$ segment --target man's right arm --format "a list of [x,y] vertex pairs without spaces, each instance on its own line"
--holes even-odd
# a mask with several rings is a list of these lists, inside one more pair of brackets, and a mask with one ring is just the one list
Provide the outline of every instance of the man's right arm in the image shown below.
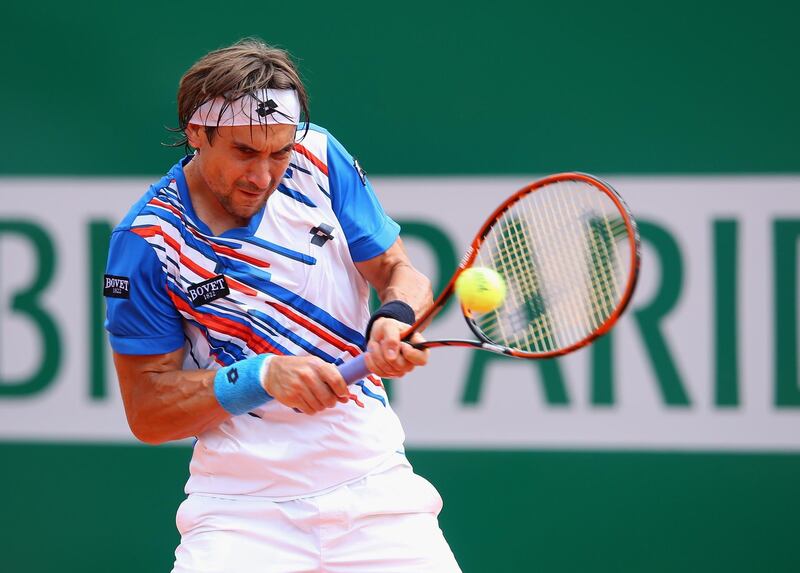
[[[216,370],[181,370],[184,350],[180,349],[170,353],[158,355],[129,355],[114,353],[114,360],[128,423],[134,435],[143,442],[154,444],[195,436],[220,424],[231,416],[217,401],[214,386]],[[312,414],[348,401],[349,392],[336,367],[315,357],[291,357],[275,356],[271,361],[266,378],[260,384],[270,396],[289,407],[295,408],[306,414]]]
[[184,352],[182,348],[173,352],[159,355],[129,355],[114,353],[114,360],[128,423],[134,435],[143,442],[154,444],[195,436],[210,428],[217,426],[231,415],[217,402],[213,389],[215,372],[210,370],[181,370]]
[[[184,336],[181,317],[169,296],[165,273],[155,252],[143,238],[128,230],[121,230],[112,235],[107,273],[125,286],[118,292],[107,292],[107,324],[122,395],[129,424],[135,436],[146,443],[158,443],[195,436],[219,424],[232,415],[220,405],[214,388],[215,370],[184,370]],[[349,393],[336,368],[315,357],[291,357],[275,356],[270,363],[266,380],[255,381],[272,397],[285,405],[310,414],[335,405],[337,401],[347,401]]]

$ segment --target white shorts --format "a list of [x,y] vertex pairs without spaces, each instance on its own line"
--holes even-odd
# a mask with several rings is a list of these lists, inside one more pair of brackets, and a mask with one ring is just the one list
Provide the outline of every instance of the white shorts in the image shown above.
[[314,497],[288,501],[276,501],[248,496],[215,496],[192,494],[180,506],[176,520],[181,536],[173,573],[396,573],[424,572],[459,573],[460,569],[438,525],[437,517],[443,503],[435,488],[406,463]]

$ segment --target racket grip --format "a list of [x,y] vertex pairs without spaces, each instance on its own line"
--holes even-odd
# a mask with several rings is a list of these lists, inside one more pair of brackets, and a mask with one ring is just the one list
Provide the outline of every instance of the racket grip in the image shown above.
[[365,377],[371,373],[365,362],[365,357],[366,353],[364,353],[346,362],[337,367],[340,373],[347,384],[351,384]]

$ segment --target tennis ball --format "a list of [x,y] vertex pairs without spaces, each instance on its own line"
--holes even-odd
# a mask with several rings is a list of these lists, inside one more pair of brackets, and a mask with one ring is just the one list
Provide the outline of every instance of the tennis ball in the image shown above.
[[464,306],[475,312],[489,312],[502,304],[506,293],[506,286],[502,277],[490,268],[472,267],[467,269],[460,274],[456,280],[455,287],[456,294]]

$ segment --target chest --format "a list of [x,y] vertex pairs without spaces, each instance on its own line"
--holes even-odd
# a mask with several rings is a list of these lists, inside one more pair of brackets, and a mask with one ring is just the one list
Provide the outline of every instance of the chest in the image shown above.
[[252,232],[231,233],[216,237],[204,234],[190,224],[182,230],[180,240],[176,241],[177,251],[168,259],[167,270],[193,310],[188,312],[206,312],[226,302],[247,314],[250,309],[264,310],[265,303],[280,302],[292,305],[297,299],[323,307],[338,290],[348,290],[357,274],[338,221],[329,206],[308,204],[276,192],[269,200],[262,216]]

